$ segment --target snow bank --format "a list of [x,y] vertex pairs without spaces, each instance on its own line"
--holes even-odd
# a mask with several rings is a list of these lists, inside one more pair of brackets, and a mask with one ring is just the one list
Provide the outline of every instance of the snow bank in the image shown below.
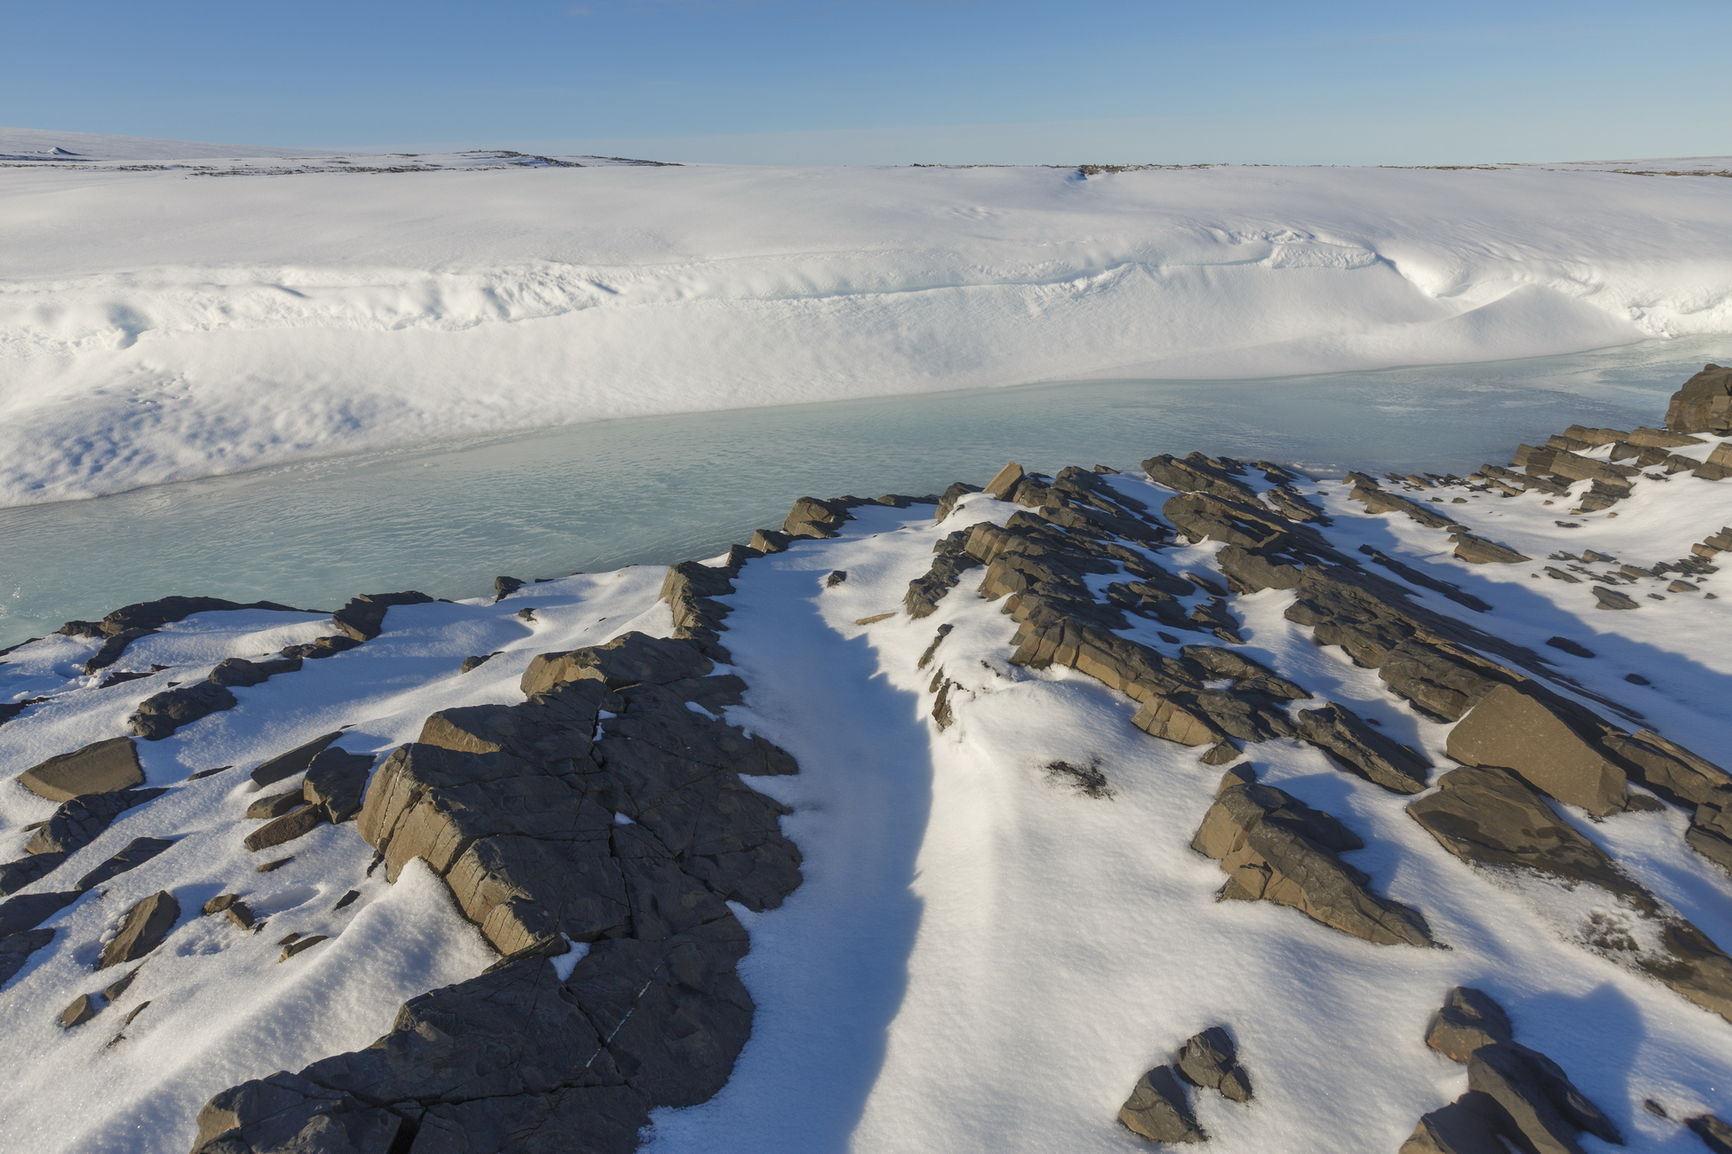
[[224,179],[67,166],[0,169],[0,492],[4,504],[74,498],[324,454],[606,418],[1101,376],[1235,377],[1561,353],[1661,336],[1732,331],[1732,182],[1707,175],[1668,177],[1584,169],[1427,170],[1229,167],[1081,175],[1066,169],[555,168],[401,173],[252,175]]

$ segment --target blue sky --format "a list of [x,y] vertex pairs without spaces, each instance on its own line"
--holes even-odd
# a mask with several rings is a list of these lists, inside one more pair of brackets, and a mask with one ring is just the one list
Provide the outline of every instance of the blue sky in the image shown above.
[[1732,154],[1732,91],[1716,61],[1732,32],[1732,3],[1722,0],[1452,2],[1448,3],[1107,0],[668,0],[456,0],[251,3],[0,0],[0,23],[9,46],[0,79],[0,124],[252,144],[404,148],[496,146],[755,163],[1088,162],[1447,163]]

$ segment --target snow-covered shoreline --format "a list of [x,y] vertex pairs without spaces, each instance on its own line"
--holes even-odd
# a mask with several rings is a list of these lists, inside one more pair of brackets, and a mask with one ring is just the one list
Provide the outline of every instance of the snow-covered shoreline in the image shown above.
[[0,169],[0,505],[77,498],[318,456],[602,419],[1109,376],[1231,378],[1542,355],[1672,336],[1732,332],[1732,182],[1710,175],[1636,175],[1594,166],[1465,170],[1231,167],[1098,173],[1026,168],[811,169],[618,166],[197,179],[175,172],[49,166]]

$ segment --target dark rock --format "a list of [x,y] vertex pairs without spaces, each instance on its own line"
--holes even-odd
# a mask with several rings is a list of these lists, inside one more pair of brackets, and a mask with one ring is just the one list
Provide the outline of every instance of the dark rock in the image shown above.
[[1299,736],[1327,753],[1335,763],[1355,774],[1395,792],[1418,793],[1426,788],[1430,764],[1421,755],[1373,729],[1354,713],[1337,704],[1332,703],[1319,709],[1299,711],[1296,715]]
[[205,916],[213,916],[220,913],[226,915],[230,921],[242,930],[253,931],[261,924],[244,900],[233,894],[221,894],[206,902],[202,911]]
[[1015,462],[1010,462],[1003,467],[987,484],[982,491],[988,496],[996,500],[1007,501],[1013,499],[1014,491],[1024,478],[1025,474],[1022,466]]
[[1679,434],[1706,433],[1721,435],[1732,434],[1732,369],[1708,363],[1703,370],[1690,378],[1670,399],[1665,420],[1665,430]]
[[304,771],[316,756],[343,735],[341,730],[322,735],[300,746],[266,760],[252,770],[250,776],[256,786],[266,786],[274,784]]
[[278,674],[298,671],[304,662],[299,658],[289,657],[272,660],[252,661],[240,658],[229,658],[219,663],[208,676],[208,682],[221,687],[245,687],[259,684]]
[[1596,608],[1604,610],[1630,610],[1640,608],[1639,603],[1625,594],[1600,586],[1593,586],[1591,590],[1597,598]]
[[1337,855],[1365,844],[1333,817],[1310,808],[1277,788],[1256,784],[1247,771],[1234,771],[1225,776],[1213,807],[1206,813],[1191,848],[1218,861],[1229,879],[1220,894],[1221,899],[1266,900],[1293,907],[1326,926],[1378,944],[1434,945],[1424,920],[1416,911],[1371,893],[1364,874],[1340,861]]
[[1732,1154],[1732,1126],[1713,1114],[1703,1114],[1686,1120],[1686,1125],[1702,1142],[1712,1154]]
[[29,855],[16,861],[0,864],[0,896],[11,894],[46,876],[67,859],[71,855],[63,853]]
[[333,656],[357,647],[362,641],[346,634],[336,634],[319,638],[312,642],[289,646],[279,651],[281,657],[289,659],[321,659]]
[[849,510],[859,502],[846,498],[827,500],[803,496],[794,503],[781,528],[782,532],[793,538],[826,538],[836,536],[838,527],[851,517]]
[[89,636],[95,634],[112,637],[130,630],[151,631],[202,612],[256,609],[295,612],[292,607],[268,601],[242,604],[218,598],[202,597],[170,596],[156,600],[131,604],[111,612],[98,623],[70,622],[58,631],[76,636]]
[[301,790],[307,802],[323,809],[328,820],[335,824],[349,821],[359,813],[373,762],[372,755],[353,753],[335,748],[325,748],[309,762]]
[[278,958],[279,963],[286,961],[300,953],[317,945],[328,939],[328,935],[313,935],[305,937],[300,937],[284,946]]
[[1148,1071],[1139,1079],[1118,1115],[1119,1121],[1134,1133],[1160,1143],[1192,1143],[1205,1141],[1208,1137],[1198,1123],[1191,1109],[1186,1091],[1169,1067],[1161,1066]]
[[1508,1129],[1505,1114],[1495,1101],[1483,1093],[1470,1091],[1454,1102],[1424,1115],[1413,1133],[1399,1149],[1399,1154],[1506,1154],[1509,1149],[1500,1135]]
[[1350,490],[1349,498],[1364,505],[1368,513],[1375,515],[1390,512],[1401,513],[1427,527],[1443,529],[1456,527],[1454,520],[1437,512],[1425,505],[1383,489],[1373,482],[1361,481]]
[[1581,644],[1570,639],[1560,636],[1554,636],[1547,639],[1546,644],[1577,657],[1586,658],[1592,658],[1596,656],[1594,652]]
[[493,584],[495,603],[501,601],[524,586],[526,582],[520,579],[509,576],[495,576]]
[[473,655],[464,659],[460,666],[460,673],[468,673],[479,667],[496,655],[498,651],[483,655]]
[[1479,701],[1449,734],[1446,751],[1450,757],[1468,766],[1493,766],[1512,770],[1553,798],[1582,808],[1599,818],[1624,809],[1627,799],[1625,772],[1597,745],[1590,719],[1568,703],[1535,687],[1498,686]]
[[1467,1062],[1470,1090],[1484,1093],[1501,1107],[1515,1131],[1507,1135],[1538,1154],[1583,1154],[1575,1135],[1585,1131],[1614,1144],[1623,1144],[1620,1133],[1603,1112],[1577,1090],[1555,1063],[1533,1051],[1514,1043],[1491,1043],[1472,1052]]
[[1249,1102],[1253,1096],[1249,1077],[1237,1060],[1236,1046],[1225,1029],[1217,1026],[1209,1028],[1190,1038],[1181,1049],[1176,1062],[1178,1073],[1186,1080],[1199,1087],[1215,1090],[1234,1102]]
[[230,690],[220,684],[206,681],[169,689],[145,699],[128,719],[127,725],[130,732],[148,740],[159,740],[170,735],[181,727],[216,712],[233,708],[239,701]]
[[0,937],[0,987],[10,981],[25,965],[33,953],[49,943],[54,938],[56,930],[50,928],[26,930]]
[[146,837],[139,837],[130,842],[117,853],[78,880],[77,889],[82,892],[90,890],[150,860],[175,844],[175,840]]
[[80,891],[42,893],[13,897],[0,904],[0,938],[37,927],[40,923],[67,906],[81,895]]
[[824,583],[826,588],[832,588],[845,582],[848,578],[848,574],[846,570],[837,570],[829,573],[826,577]]
[[1455,546],[1454,555],[1458,558],[1473,564],[1507,564],[1528,561],[1532,559],[1509,547],[1462,530],[1456,530],[1449,535]]
[[135,903],[124,917],[117,932],[102,948],[97,966],[98,970],[137,960],[154,950],[165,940],[180,916],[180,906],[168,891],[159,891]]
[[[1469,864],[1497,871],[1526,871],[1572,886],[1587,884],[1602,888],[1614,899],[1608,912],[1597,912],[1575,930],[1579,943],[1633,970],[1649,975],[1699,1006],[1732,1021],[1732,961],[1692,923],[1660,904],[1653,895],[1630,878],[1601,850],[1553,812],[1542,796],[1513,774],[1499,769],[1463,768],[1442,776],[1437,790],[1408,804],[1408,812],[1446,849]],[[1645,921],[1639,940],[1619,919]]]
[[535,697],[564,682],[580,679],[599,680],[610,690],[643,683],[662,684],[682,679],[708,676],[715,666],[695,647],[676,640],[657,638],[633,631],[600,645],[572,651],[540,654],[532,659],[519,684],[526,697]]
[[167,791],[161,788],[123,790],[109,793],[85,794],[62,803],[48,820],[32,836],[25,848],[27,853],[73,853],[94,841],[113,821],[118,815],[135,806],[151,800]]
[[330,819],[322,806],[305,804],[300,807],[270,821],[248,834],[242,843],[246,849],[253,852],[281,845],[305,835]]
[[84,994],[74,999],[57,1017],[58,1024],[64,1029],[70,1029],[93,1019],[102,1008],[102,1004],[94,995]]
[[85,794],[116,792],[143,784],[145,779],[139,764],[135,744],[131,738],[121,737],[97,742],[45,761],[19,775],[18,783],[36,795],[60,803]]
[[306,799],[301,789],[295,788],[258,799],[249,804],[245,814],[248,819],[265,820],[278,817],[302,805]]
[[[96,653],[84,662],[82,672],[88,676],[111,666],[122,657],[131,643],[149,634],[150,630],[141,628],[132,628],[106,637]],[[104,681],[104,687],[128,678],[118,674]]]
[[1469,1056],[1482,1045],[1513,1042],[1513,1030],[1507,1015],[1495,1001],[1478,989],[1458,986],[1449,991],[1442,1006],[1432,1018],[1428,1026],[1425,1040],[1429,1047],[1458,1062],[1466,1062]]
[[396,593],[364,594],[351,600],[331,616],[344,635],[356,642],[371,640],[380,634],[387,611],[393,606],[429,603],[434,599],[416,590]]

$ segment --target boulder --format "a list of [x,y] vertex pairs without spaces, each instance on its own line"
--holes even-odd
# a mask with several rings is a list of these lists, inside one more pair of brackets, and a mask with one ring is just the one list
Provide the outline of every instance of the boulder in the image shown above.
[[1591,590],[1597,599],[1595,608],[1603,610],[1632,610],[1640,608],[1640,603],[1621,592],[1601,586],[1592,586]]
[[1473,564],[1508,564],[1529,561],[1530,557],[1504,545],[1462,530],[1456,530],[1449,535],[1455,546],[1454,555],[1458,558]]
[[1495,1001],[1478,989],[1457,986],[1448,993],[1442,1006],[1432,1017],[1427,1028],[1426,1045],[1457,1062],[1466,1062],[1469,1056],[1482,1045],[1513,1042],[1513,1030],[1507,1015]]
[[63,802],[82,795],[120,791],[143,784],[145,778],[140,766],[134,741],[126,736],[93,743],[70,753],[51,758],[26,771],[18,777],[18,783],[35,794],[52,801]]
[[337,824],[351,820],[359,813],[373,762],[372,755],[353,753],[335,748],[327,748],[316,755],[308,764],[301,793],[307,802],[322,809],[330,822]]
[[1178,1072],[1185,1080],[1198,1087],[1215,1090],[1234,1102],[1249,1102],[1253,1095],[1249,1077],[1237,1060],[1236,1046],[1230,1034],[1223,1027],[1215,1026],[1198,1033],[1186,1042],[1178,1055],[1176,1064]]
[[987,484],[982,491],[988,496],[996,500],[1007,501],[1012,499],[1016,488],[1023,480],[1025,475],[1023,467],[1019,463],[1011,462],[1005,465]]
[[64,853],[32,854],[14,861],[0,864],[0,896],[11,894],[46,876],[66,860],[71,855]]
[[1505,1115],[1496,1102],[1485,1094],[1471,1091],[1455,1101],[1423,1116],[1412,1134],[1399,1149],[1399,1154],[1507,1154],[1509,1149],[1501,1136],[1507,1129]]
[[252,661],[241,658],[229,658],[219,663],[208,676],[208,681],[215,685],[225,687],[245,687],[259,684],[278,674],[298,671],[303,665],[302,659],[294,657],[285,657],[272,660]]
[[1185,1089],[1169,1066],[1159,1066],[1144,1073],[1119,1111],[1118,1120],[1134,1133],[1159,1143],[1193,1143],[1205,1141],[1207,1136],[1192,1112]]
[[93,1019],[102,1008],[102,1002],[93,994],[85,994],[77,997],[57,1016],[58,1024],[65,1029],[70,1029]]
[[117,932],[102,948],[97,965],[98,970],[137,960],[154,950],[165,940],[180,916],[180,908],[174,897],[166,891],[159,891],[134,904],[125,915]]
[[1551,797],[1600,817],[1621,811],[1627,804],[1626,774],[1598,745],[1591,719],[1583,711],[1535,686],[1498,685],[1469,710],[1449,734],[1445,752],[1463,765],[1510,769]]
[[1732,1154],[1732,1125],[1712,1114],[1702,1114],[1686,1120],[1686,1125],[1712,1154]]
[[1248,770],[1232,770],[1224,777],[1215,802],[1205,816],[1191,848],[1218,861],[1229,879],[1219,894],[1221,899],[1266,900],[1295,908],[1321,924],[1377,944],[1435,945],[1424,920],[1416,911],[1370,892],[1366,875],[1339,860],[1339,853],[1363,847],[1363,842],[1333,817],[1310,808],[1280,789],[1256,783]]
[[1707,433],[1719,435],[1732,434],[1732,369],[1709,363],[1698,373],[1693,376],[1670,398],[1665,420],[1665,430],[1680,434]]
[[715,664],[694,646],[676,639],[656,638],[634,630],[601,645],[571,651],[539,654],[531,660],[519,684],[526,697],[533,697],[567,681],[579,679],[599,680],[610,690],[641,683],[663,684],[682,679],[703,677],[712,672]]
[[1585,1131],[1613,1144],[1623,1144],[1619,1131],[1601,1110],[1578,1091],[1553,1061],[1516,1043],[1493,1043],[1473,1051],[1467,1062],[1470,1090],[1485,1094],[1501,1108],[1509,1124],[1504,1133],[1535,1154],[1585,1154],[1575,1135]]
[[128,719],[127,725],[130,732],[148,740],[159,740],[168,736],[181,727],[215,712],[231,709],[239,702],[229,688],[211,681],[204,681],[170,689],[145,699]]

